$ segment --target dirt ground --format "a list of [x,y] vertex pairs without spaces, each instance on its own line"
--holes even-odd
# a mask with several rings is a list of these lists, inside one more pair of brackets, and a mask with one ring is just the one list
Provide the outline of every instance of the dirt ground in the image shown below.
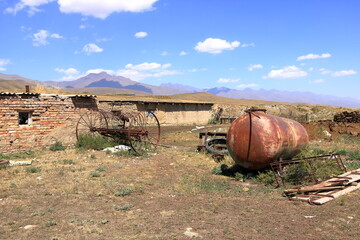
[[[81,151],[74,149],[54,152],[47,150],[36,152],[31,166],[14,166],[0,169],[0,239],[7,239],[148,239],[327,239],[357,239],[360,234],[360,191],[353,192],[340,199],[336,199],[322,206],[315,206],[304,203],[290,201],[281,196],[283,189],[254,182],[250,180],[243,182],[237,181],[233,178],[211,174],[212,169],[218,165],[208,154],[195,152],[198,141],[198,131],[191,132],[192,126],[185,127],[169,127],[163,129],[162,144],[172,146],[171,148],[162,147],[146,156],[117,156],[98,151]],[[315,140],[311,142],[311,146],[327,148],[344,147],[359,149],[360,143],[356,140],[348,143]],[[213,126],[210,130],[226,131],[228,126]]]

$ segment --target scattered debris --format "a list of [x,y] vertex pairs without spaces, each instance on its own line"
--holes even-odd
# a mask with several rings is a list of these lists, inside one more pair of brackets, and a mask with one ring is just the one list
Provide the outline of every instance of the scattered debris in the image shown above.
[[197,131],[205,128],[205,126],[195,126],[195,128],[190,131]]
[[32,164],[32,160],[28,160],[18,161],[9,160],[9,166],[17,166],[30,165]]
[[27,225],[23,227],[25,228],[23,229],[30,230],[28,229],[32,229],[38,226],[36,225]]
[[118,146],[110,147],[106,148],[101,151],[105,151],[103,152],[111,151],[109,152],[113,153],[121,151],[130,151],[131,149],[131,147],[124,145],[116,145]]
[[185,229],[187,230],[184,232],[184,235],[190,238],[202,238],[202,236],[197,233],[192,231],[193,229],[190,227]]
[[321,205],[327,202],[346,194],[356,190],[360,188],[360,169],[356,169],[358,170],[350,171],[322,182],[312,186],[295,188],[293,189],[288,189],[284,191],[284,195],[288,197],[291,200],[297,200],[309,202],[310,204],[314,204]]
[[[306,162],[310,167],[312,164],[312,162],[317,161],[321,161],[325,162],[334,161],[335,163],[342,172],[346,172],[347,171],[339,154],[330,154],[326,155],[321,155],[317,156],[298,159],[284,160],[275,160],[274,162],[270,163],[270,166],[275,176],[278,186],[280,186],[280,181],[285,188],[285,183],[284,178],[286,174],[286,168],[295,164],[305,163]],[[308,169],[311,170],[309,174],[312,180],[313,184],[315,184],[318,182],[315,176],[315,169]]]

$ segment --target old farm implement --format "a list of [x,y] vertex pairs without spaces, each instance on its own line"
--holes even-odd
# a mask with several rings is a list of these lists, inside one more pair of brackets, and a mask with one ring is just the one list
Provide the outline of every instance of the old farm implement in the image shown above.
[[112,110],[110,111],[100,110],[90,111],[81,114],[76,127],[76,135],[78,140],[81,135],[87,135],[89,134],[94,136],[99,135],[103,136],[107,138],[111,138],[119,143],[129,145],[136,154],[141,155],[147,151],[156,149],[160,140],[160,125],[156,115],[152,112],[127,111],[119,110]]

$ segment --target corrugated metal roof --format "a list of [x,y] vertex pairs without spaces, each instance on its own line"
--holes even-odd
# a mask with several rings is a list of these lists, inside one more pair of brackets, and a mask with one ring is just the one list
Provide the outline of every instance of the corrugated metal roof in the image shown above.
[[168,104],[189,104],[206,105],[212,105],[215,103],[203,102],[192,102],[174,101],[153,101],[135,100],[99,100],[100,104],[101,102],[114,103],[137,103],[148,104],[152,103],[159,104],[163,103]]
[[41,94],[39,93],[29,93],[25,92],[21,93],[7,92],[0,92],[0,95],[5,95],[9,96],[22,95],[34,96],[38,96]]
[[95,98],[98,96],[94,95],[68,95],[50,94],[33,93],[25,92],[21,93],[9,92],[0,92],[0,95],[7,96],[24,96],[22,95],[31,96],[38,96],[51,97],[68,98]]

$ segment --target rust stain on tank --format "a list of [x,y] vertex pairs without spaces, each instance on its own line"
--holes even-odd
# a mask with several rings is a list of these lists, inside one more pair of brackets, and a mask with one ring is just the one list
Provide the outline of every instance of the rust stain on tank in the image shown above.
[[237,164],[250,170],[256,170],[268,167],[271,162],[277,159],[290,159],[300,152],[308,143],[308,135],[304,127],[299,123],[293,120],[270,115],[263,112],[251,109],[247,113],[239,117],[233,122],[228,131],[227,138],[227,146],[230,154]]

